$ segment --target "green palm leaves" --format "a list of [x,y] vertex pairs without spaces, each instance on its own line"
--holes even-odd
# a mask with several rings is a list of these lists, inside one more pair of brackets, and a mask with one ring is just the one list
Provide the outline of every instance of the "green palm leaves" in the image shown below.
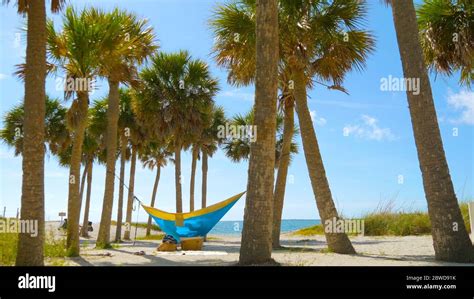
[[[59,100],[48,97],[46,98],[45,127],[45,144],[51,153],[55,155],[65,148],[69,144],[70,140],[68,131],[66,127],[66,123],[65,118],[67,109],[60,104]],[[23,140],[24,105],[23,103],[14,107],[5,114],[3,120],[3,128],[0,132],[0,137],[5,144],[14,148],[16,156],[22,154]]]
[[472,6],[472,1],[462,0],[426,0],[417,10],[420,39],[426,62],[433,70],[451,75],[455,71],[460,71],[460,83],[470,86],[474,80],[474,36],[473,27],[474,16]]
[[211,102],[218,89],[217,81],[211,77],[207,64],[200,60],[193,60],[185,50],[177,53],[159,53],[152,57],[150,66],[144,69],[140,76],[143,82],[143,87],[134,94],[135,101],[134,108],[139,122],[149,134],[158,140],[163,136],[172,136],[174,144],[185,147],[189,146],[192,139],[199,137],[204,127],[207,127],[211,120]]
[[[368,54],[374,49],[374,40],[370,33],[359,28],[363,24],[366,8],[364,2],[352,0],[348,1],[339,0],[333,1],[314,1],[304,0],[300,1],[284,0],[280,2],[279,12],[281,73],[289,66],[298,66],[304,68],[309,77],[315,76],[326,81],[332,81],[336,85],[341,84],[345,74],[353,69],[360,70],[363,66]],[[215,35],[214,51],[216,62],[229,70],[228,79],[230,83],[247,85],[253,81],[255,70],[255,1],[237,1],[218,7],[215,11],[214,16],[210,23]]]

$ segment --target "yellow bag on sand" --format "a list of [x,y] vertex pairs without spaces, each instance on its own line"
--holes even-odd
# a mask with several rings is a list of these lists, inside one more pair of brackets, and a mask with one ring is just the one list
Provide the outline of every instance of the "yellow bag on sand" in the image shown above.
[[202,250],[203,242],[203,238],[201,237],[193,237],[189,238],[181,238],[181,249],[184,250]]
[[157,251],[176,251],[177,249],[177,244],[170,243],[164,242],[166,243],[161,243],[157,249]]

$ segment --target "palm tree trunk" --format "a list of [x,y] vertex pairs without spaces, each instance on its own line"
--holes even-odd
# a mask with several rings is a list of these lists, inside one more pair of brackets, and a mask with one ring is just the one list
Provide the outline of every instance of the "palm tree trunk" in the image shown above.
[[419,40],[415,8],[412,0],[398,0],[392,2],[392,9],[398,44],[405,78],[419,79],[419,93],[407,90],[408,101],[412,124],[428,207],[432,228],[432,235],[436,259],[454,262],[474,262],[474,249],[464,224],[454,189],[445,155],[430,84]]
[[254,107],[255,111],[254,124],[258,130],[258,138],[251,146],[250,153],[247,192],[239,262],[242,265],[266,263],[271,262],[272,240],[273,190],[274,180],[275,152],[276,104],[278,84],[278,6],[276,0],[257,0],[256,33],[256,69],[255,102]]
[[202,153],[202,191],[201,204],[201,208],[205,208],[207,205],[207,183],[208,163],[208,155],[204,150]]
[[114,193],[115,171],[117,140],[117,134],[119,111],[119,82],[115,81],[109,79],[109,94],[107,114],[107,141],[106,148],[107,152],[106,163],[106,171],[105,190],[100,224],[96,246],[99,248],[105,248],[110,246],[110,233],[113,202]]
[[81,236],[85,238],[89,238],[88,232],[88,228],[90,204],[91,191],[92,175],[93,166],[93,162],[92,158],[89,162],[88,160],[87,169],[88,167],[87,174],[87,181],[86,198],[84,214],[83,219],[83,223],[81,231]]
[[133,145],[132,146],[132,153],[130,171],[128,190],[127,210],[126,213],[126,223],[128,223],[127,228],[124,233],[124,240],[130,240],[130,226],[132,219],[133,200],[134,198],[134,185],[135,177],[136,163],[138,151],[137,146]]
[[[157,191],[158,186],[160,178],[161,167],[157,166],[157,171],[152,194],[151,202],[150,206],[154,208]],[[149,236],[151,231],[152,218],[149,215],[148,219],[146,231],[146,236]]]
[[[301,133],[304,152],[312,187],[322,224],[326,227],[329,221],[339,220],[339,216],[332,198],[330,187],[326,176],[325,169],[321,155],[315,132],[310,114],[307,104],[306,83],[305,75],[303,69],[296,69],[294,72],[295,98],[297,111]],[[353,254],[355,251],[348,237],[345,233],[326,232],[325,229],[325,234],[329,249],[334,252],[342,254]]]
[[194,200],[195,182],[196,167],[197,161],[198,153],[197,149],[192,148],[192,166],[191,170],[190,187],[190,212],[194,211]]
[[37,221],[38,229],[38,234],[35,238],[28,234],[19,234],[18,247],[16,262],[16,266],[44,266],[43,252],[44,236],[44,141],[45,129],[44,125],[45,111],[45,87],[46,65],[46,17],[45,0],[29,1],[27,36],[24,113],[23,133],[24,137],[22,167],[23,172],[22,181],[21,212],[21,218]]
[[182,197],[181,176],[181,146],[176,146],[175,151],[175,177],[176,197],[176,213],[182,213]]
[[79,227],[81,204],[79,180],[82,156],[82,151],[84,136],[87,125],[87,118],[89,98],[88,93],[80,92],[78,95],[78,99],[79,113],[77,126],[75,129],[74,139],[72,148],[69,181],[68,212],[67,237],[67,256],[78,256],[80,251],[79,244]]
[[80,194],[79,196],[82,203],[84,189],[86,180],[87,172],[87,165],[85,165],[83,171],[81,181],[80,190]]
[[121,133],[121,152],[120,171],[120,175],[119,196],[118,201],[117,222],[116,229],[115,242],[119,243],[121,241],[121,237],[123,214],[123,200],[124,190],[125,170],[126,154],[127,144],[126,137]]
[[290,154],[294,128],[294,103],[290,103],[285,106],[285,114],[283,132],[283,137],[282,150],[278,167],[277,179],[276,179],[274,195],[273,223],[272,240],[272,248],[280,248],[280,235],[282,215],[283,205],[288,171],[290,160]]

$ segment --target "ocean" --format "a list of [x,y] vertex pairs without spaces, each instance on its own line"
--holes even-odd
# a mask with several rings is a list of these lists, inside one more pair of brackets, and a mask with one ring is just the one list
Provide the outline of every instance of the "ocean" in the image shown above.
[[[209,234],[222,235],[240,235],[243,227],[243,221],[219,221],[216,225],[210,232]],[[320,224],[320,220],[298,219],[283,219],[281,225],[281,232],[283,233],[290,232],[315,225]]]

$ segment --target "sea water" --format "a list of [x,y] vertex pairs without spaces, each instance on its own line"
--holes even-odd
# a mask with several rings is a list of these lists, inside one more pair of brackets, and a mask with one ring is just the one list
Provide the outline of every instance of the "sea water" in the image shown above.
[[[210,232],[209,234],[220,235],[240,235],[242,231],[243,225],[243,221],[219,221],[216,225]],[[315,225],[320,224],[320,220],[300,219],[283,219],[281,225],[281,232],[283,233],[290,232]]]

